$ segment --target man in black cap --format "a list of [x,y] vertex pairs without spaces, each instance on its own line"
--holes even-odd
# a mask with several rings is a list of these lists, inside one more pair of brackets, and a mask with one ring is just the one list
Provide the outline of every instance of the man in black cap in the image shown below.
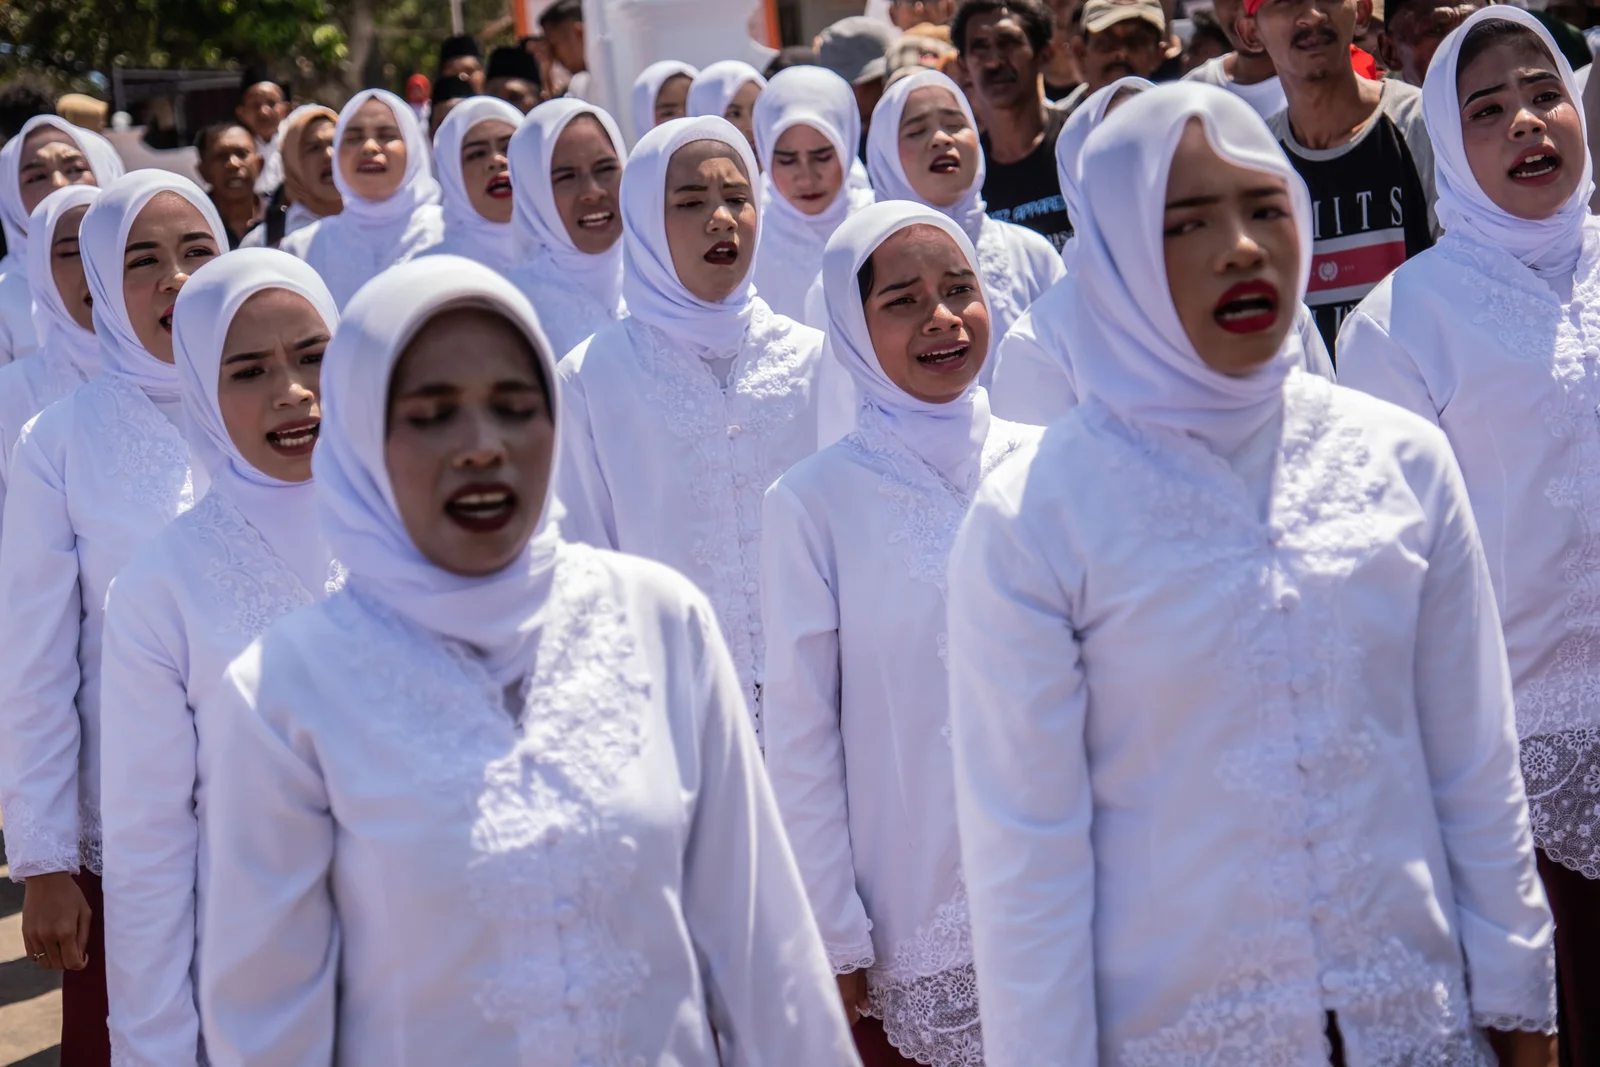
[[443,78],[434,83],[430,105],[428,128],[428,135],[430,144],[437,130],[449,113],[462,100],[478,94],[467,77],[458,75],[453,77]]
[[490,54],[484,90],[486,94],[505,100],[525,114],[542,100],[540,67],[536,58],[521,46],[507,46],[494,49]]
[[481,93],[485,78],[481,51],[475,39],[469,35],[464,34],[448,37],[440,46],[437,84],[460,76],[470,83],[473,94]]

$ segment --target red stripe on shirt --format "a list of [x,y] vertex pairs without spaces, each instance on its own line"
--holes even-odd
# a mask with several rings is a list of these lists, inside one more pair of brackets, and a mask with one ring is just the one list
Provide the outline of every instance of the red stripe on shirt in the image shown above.
[[1373,287],[1406,261],[1406,246],[1403,234],[1395,238],[1364,246],[1344,249],[1336,252],[1314,254],[1308,288],[1308,296],[1324,291],[1359,286]]

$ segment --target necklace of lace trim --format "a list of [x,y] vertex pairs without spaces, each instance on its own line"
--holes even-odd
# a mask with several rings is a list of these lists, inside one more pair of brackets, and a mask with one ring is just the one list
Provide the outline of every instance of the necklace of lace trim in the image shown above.
[[[1109,469],[1134,497],[1151,502],[1142,515],[1142,536],[1164,540],[1181,560],[1181,572],[1218,589],[1217,614],[1233,632],[1223,647],[1228,670],[1259,681],[1261,729],[1221,757],[1214,772],[1229,792],[1245,794],[1264,822],[1239,862],[1241,893],[1233,907],[1242,920],[1233,947],[1209,968],[1213,978],[1177,1018],[1122,1045],[1115,1062],[1130,1067],[1299,1062],[1321,1033],[1303,1024],[1322,1017],[1322,989],[1340,996],[1340,1017],[1376,1067],[1491,1067],[1471,1014],[1463,969],[1455,959],[1431,958],[1387,932],[1395,927],[1360,888],[1374,884],[1373,859],[1354,830],[1342,829],[1345,784],[1371,774],[1379,742],[1363,718],[1334,721],[1298,712],[1284,686],[1271,684],[1287,655],[1281,629],[1265,622],[1288,605],[1306,615],[1302,632],[1316,635],[1314,684],[1330,691],[1359,686],[1364,649],[1338,610],[1337,589],[1381,541],[1371,508],[1385,494],[1359,425],[1344,420],[1331,406],[1332,386],[1300,373],[1285,384],[1283,440],[1274,479],[1270,522],[1262,523],[1250,494],[1225,461],[1197,442],[1119,422],[1091,399],[1083,417],[1107,429]],[[1306,919],[1318,898],[1325,913],[1313,942]],[[1276,560],[1265,575],[1252,561],[1264,558],[1269,545]],[[1304,846],[1311,826],[1323,843],[1314,855]],[[1305,751],[1315,752],[1315,773],[1304,772],[1299,761]]]
[[1600,878],[1600,531],[1593,520],[1600,510],[1600,368],[1600,249],[1591,231],[1574,278],[1570,315],[1548,284],[1506,252],[1451,234],[1438,245],[1440,253],[1463,270],[1462,312],[1518,360],[1550,373],[1554,386],[1541,408],[1546,428],[1567,460],[1564,470],[1543,489],[1551,505],[1569,510],[1580,533],[1562,559],[1560,573],[1567,586],[1563,616],[1565,631],[1541,675],[1517,680],[1516,718],[1535,842],[1559,863],[1592,879]]
[[215,599],[229,609],[230,621],[226,630],[250,641],[259,636],[277,619],[298,608],[313,603],[315,598],[302,582],[223,492],[211,492],[178,522],[184,522],[206,549],[204,578]]
[[124,500],[164,523],[194,506],[196,495],[190,471],[190,453],[182,434],[139,388],[113,375],[103,375],[81,387],[91,423],[83,429],[97,440],[97,447],[110,459],[108,477],[119,487]]
[[619,785],[641,752],[651,688],[631,627],[599,554],[583,545],[561,546],[534,664],[522,688],[524,707],[515,722],[506,713],[503,695],[471,650],[414,626],[350,588],[328,600],[331,617],[351,638],[386,740],[412,754],[419,787],[439,791],[445,804],[464,800],[475,813],[468,897],[503,949],[475,996],[486,1021],[514,1026],[523,1047],[538,1048],[549,1062],[632,1067],[623,1045],[622,1016],[628,1001],[644,989],[650,970],[643,956],[618,938],[609,917],[636,875],[638,843],[611,815]]

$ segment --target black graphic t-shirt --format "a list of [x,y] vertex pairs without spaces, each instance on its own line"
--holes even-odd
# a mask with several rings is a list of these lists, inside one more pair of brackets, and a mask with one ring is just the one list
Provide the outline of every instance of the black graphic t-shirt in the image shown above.
[[1395,80],[1386,80],[1378,112],[1355,139],[1328,151],[1307,149],[1294,141],[1286,111],[1273,116],[1268,122],[1310,192],[1314,218],[1312,270],[1306,298],[1328,350],[1337,362],[1335,343],[1342,320],[1388,273],[1433,244],[1436,230],[1432,217],[1434,194],[1432,147],[1422,120],[1420,90]]
[[1060,189],[1055,162],[1055,151],[1058,135],[1068,116],[1066,112],[1052,107],[1048,111],[1045,135],[1029,155],[1014,163],[1004,164],[994,162],[987,137],[980,139],[986,160],[986,175],[982,190],[989,217],[1028,227],[1047,237],[1059,251],[1073,232]]

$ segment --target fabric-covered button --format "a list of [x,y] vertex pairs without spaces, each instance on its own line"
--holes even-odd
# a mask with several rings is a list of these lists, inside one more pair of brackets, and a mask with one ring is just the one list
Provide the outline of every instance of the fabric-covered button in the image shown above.
[[748,484],[748,479],[746,475],[742,474],[735,474],[733,481],[735,486],[742,487]]
[[731,438],[737,438],[742,432],[742,427],[737,424],[728,426],[727,431],[727,435]]
[[1292,612],[1299,606],[1301,597],[1296,590],[1290,589],[1282,592],[1279,596],[1277,605],[1280,610],[1286,612]]
[[1291,691],[1299,696],[1311,690],[1314,681],[1314,675],[1309,672],[1303,672],[1293,676],[1290,683]]
[[1272,522],[1267,528],[1267,538],[1270,543],[1275,545],[1281,542],[1286,532],[1282,524],[1277,522]]
[[754,596],[759,592],[759,587],[757,583],[753,581],[745,583],[744,591],[747,595]]
[[1326,900],[1318,899],[1313,904],[1311,911],[1312,918],[1319,922],[1325,922],[1330,918],[1332,910],[1330,905]]

